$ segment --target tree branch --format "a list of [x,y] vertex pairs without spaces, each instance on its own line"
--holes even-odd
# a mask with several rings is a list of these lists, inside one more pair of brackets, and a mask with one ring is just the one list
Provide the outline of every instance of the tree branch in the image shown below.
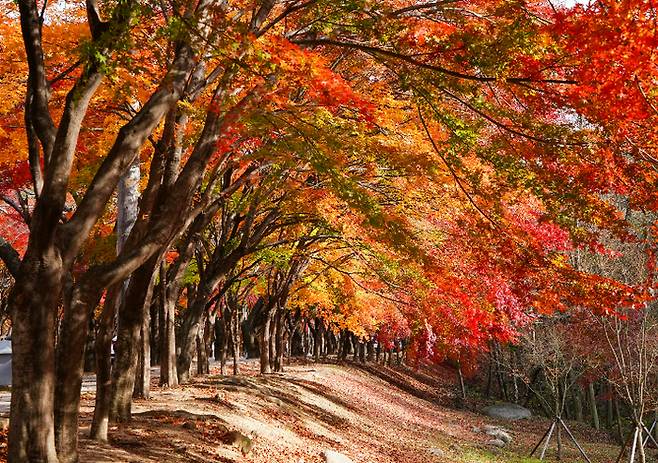
[[370,45],[353,42],[335,40],[324,38],[305,38],[297,39],[291,38],[290,42],[300,45],[322,45],[339,47],[359,50],[372,55],[381,55],[408,63],[420,68],[438,72],[453,77],[466,80],[480,82],[503,82],[517,84],[535,82],[557,84],[577,84],[576,80],[550,79],[543,79],[527,77],[521,77],[501,78],[490,76],[479,76],[452,70],[441,66],[419,61],[412,57],[404,54]]
[[18,253],[11,244],[2,237],[0,237],[0,258],[5,264],[11,275],[16,279],[19,273],[21,262],[20,257]]

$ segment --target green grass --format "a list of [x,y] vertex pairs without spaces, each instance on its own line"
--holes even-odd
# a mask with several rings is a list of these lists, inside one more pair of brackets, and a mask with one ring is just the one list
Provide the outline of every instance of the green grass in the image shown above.
[[[468,449],[463,452],[460,458],[460,463],[545,463],[552,460],[549,459],[542,461],[536,458],[516,455],[503,451],[498,452],[479,449]],[[581,460],[573,461],[570,463],[576,463]]]

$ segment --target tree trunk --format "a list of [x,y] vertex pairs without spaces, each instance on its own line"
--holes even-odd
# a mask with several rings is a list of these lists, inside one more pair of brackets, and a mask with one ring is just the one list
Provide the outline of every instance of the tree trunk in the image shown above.
[[607,427],[608,429],[612,429],[614,425],[614,413],[612,389],[611,385],[608,389],[608,399],[606,400],[607,422]]
[[622,419],[618,400],[616,396],[613,398],[613,402],[616,419],[617,433],[618,440],[620,443],[623,442],[623,432]]
[[160,338],[163,331],[161,328],[162,322],[162,311],[160,310],[161,304],[160,298],[161,294],[158,287],[153,287],[154,297],[150,305],[150,331],[149,335],[150,347],[150,366],[153,367],[160,365],[161,361],[160,356],[160,347],[162,343]]
[[276,346],[275,342],[276,330],[276,323],[273,313],[270,317],[270,321],[269,328],[270,326],[269,342],[268,347],[269,345],[269,355],[270,367],[271,371],[276,371],[274,370],[275,366],[274,364],[276,357]]
[[240,372],[239,365],[239,359],[241,352],[241,335],[240,314],[238,308],[234,307],[231,313],[230,330],[231,340],[233,348],[233,374],[237,376]]
[[107,441],[110,407],[112,378],[111,373],[112,368],[111,349],[117,306],[119,305],[124,282],[119,282],[107,290],[105,302],[99,323],[95,346],[96,352],[96,393],[94,413],[90,434],[90,438],[101,441]]
[[188,381],[196,344],[197,333],[199,332],[207,302],[210,296],[209,291],[200,289],[195,296],[193,301],[184,314],[181,329],[180,346],[180,352],[177,361],[178,382],[182,384]]
[[147,297],[145,303],[144,318],[142,323],[140,340],[139,359],[133,397],[138,398],[143,398],[148,399],[150,396],[150,369],[151,363],[150,340],[150,304],[152,288],[149,288]]
[[159,256],[153,256],[137,270],[131,276],[124,302],[119,308],[119,322],[116,349],[115,367],[113,371],[113,384],[110,411],[110,419],[119,422],[129,421],[131,417],[131,408],[138,363],[138,357],[140,348],[141,332],[145,315],[146,306],[145,302],[147,293],[150,288],[153,276],[159,260]]
[[575,421],[576,420],[582,423],[583,419],[583,406],[581,393],[581,389],[579,383],[575,383],[573,387],[573,395]]
[[[491,395],[492,386],[493,372],[493,362],[494,364],[493,358],[491,352],[489,353],[488,360],[489,358],[487,373],[487,381],[485,391],[485,397],[490,399]],[[529,397],[529,393],[527,397],[528,399]],[[526,407],[527,405],[527,400],[526,402]]]
[[600,428],[600,424],[598,410],[596,400],[596,396],[593,382],[588,383],[588,396],[590,407],[590,412],[591,414],[593,427],[597,430],[601,429]]
[[220,362],[220,375],[226,375],[226,361],[229,344],[229,333],[230,329],[226,319],[227,311],[223,311],[220,321],[215,326],[216,333],[215,348],[215,359]]
[[101,293],[100,289],[76,285],[69,294],[65,294],[64,316],[61,335],[57,353],[57,380],[55,392],[55,442],[60,463],[78,462],[78,422],[80,403],[80,394],[83,376],[84,354],[89,325],[90,315],[100,299]]
[[[163,284],[161,298],[161,319],[162,331],[160,351],[160,364],[161,368],[160,377],[160,385],[167,387],[174,387],[178,385],[178,379],[176,365],[176,341],[175,316],[176,300],[178,296],[178,291],[168,291],[165,284]],[[164,268],[161,265],[161,281],[166,281]]]
[[366,360],[371,363],[374,359],[375,354],[374,351],[374,342],[371,338],[366,344],[367,350]]
[[349,344],[350,336],[346,329],[342,333],[342,338],[341,349],[339,355],[339,360],[341,361],[345,361],[347,357],[349,349]]
[[461,399],[465,401],[467,397],[466,395],[466,391],[463,374],[462,370],[461,365],[459,362],[457,365],[457,372],[459,384],[460,389]]
[[285,321],[285,317],[283,313],[283,309],[278,309],[275,318],[275,350],[276,352],[274,365],[275,363],[274,371],[279,372],[283,372],[283,362],[285,347],[284,333],[285,329],[284,325]]
[[88,373],[95,372],[96,361],[95,358],[95,337],[96,331],[95,326],[96,324],[93,316],[88,317],[89,325],[87,331],[87,338],[85,344],[84,353],[85,351],[84,360],[84,365],[83,372]]
[[55,447],[54,424],[55,358],[54,336],[56,315],[61,291],[61,261],[55,251],[51,249],[38,258],[26,256],[10,296],[9,305],[12,316],[12,385],[8,458],[10,463],[33,462],[57,463],[57,458]]
[[321,353],[321,338],[322,322],[320,318],[316,318],[314,321],[313,340],[313,355],[315,362],[319,362]]
[[306,361],[309,355],[310,351],[310,330],[309,325],[307,321],[305,321],[303,325],[302,331],[303,347],[303,353],[304,361]]
[[224,340],[223,323],[223,319],[224,315],[222,314],[220,318],[219,323],[215,323],[214,349],[214,357],[215,361],[220,361],[221,357],[222,344]]
[[258,334],[259,341],[260,355],[260,370],[261,374],[267,374],[271,373],[270,360],[270,318],[268,314],[265,321]]
[[204,331],[204,335],[203,339],[206,359],[206,374],[210,374],[209,367],[209,361],[213,354],[213,348],[215,332],[216,316],[216,312],[207,315],[206,320]]
[[208,373],[209,367],[207,352],[205,346],[205,328],[207,315],[206,314],[200,322],[197,330],[196,339],[197,375],[203,375]]
[[640,463],[646,463],[646,457],[645,448],[643,440],[644,438],[644,434],[642,431],[642,424],[641,422],[635,425],[639,427],[639,431],[637,435],[637,446],[639,453],[640,459]]

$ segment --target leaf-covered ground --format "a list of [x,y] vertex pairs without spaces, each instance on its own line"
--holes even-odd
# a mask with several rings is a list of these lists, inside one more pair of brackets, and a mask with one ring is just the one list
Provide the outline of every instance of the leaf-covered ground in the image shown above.
[[[135,419],[129,424],[110,429],[110,443],[103,444],[81,439],[81,462],[270,462],[303,463],[323,462],[321,452],[329,448],[343,453],[357,463],[478,463],[482,462],[525,463],[536,461],[525,457],[549,425],[548,420],[540,418],[514,423],[498,423],[478,413],[455,409],[453,373],[438,368],[420,373],[407,369],[365,368],[327,364],[290,365],[283,374],[261,377],[256,374],[256,364],[249,362],[242,366],[243,374],[237,377],[212,376],[198,379],[190,385],[169,390],[154,388],[151,400],[134,403]],[[596,433],[583,425],[575,425],[575,432],[596,462],[613,461],[617,450],[604,433]],[[485,424],[499,424],[508,428],[514,439],[508,448],[500,450],[487,445],[489,437],[472,429]],[[245,456],[227,440],[228,433],[236,430],[253,438],[253,449]],[[92,395],[87,394],[83,405],[82,436],[87,432],[93,405]],[[574,449],[567,447],[563,461],[580,462]],[[430,449],[441,449],[443,456],[432,455]]]

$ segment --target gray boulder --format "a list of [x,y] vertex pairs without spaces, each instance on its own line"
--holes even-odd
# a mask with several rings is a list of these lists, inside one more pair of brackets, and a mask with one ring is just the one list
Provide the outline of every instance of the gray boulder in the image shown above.
[[531,411],[520,405],[508,403],[502,403],[483,408],[483,411],[487,416],[498,419],[511,420],[517,420],[530,418],[532,415]]
[[351,459],[344,455],[340,453],[330,450],[326,450],[322,452],[326,463],[354,463]]
[[442,450],[438,448],[430,448],[427,452],[434,456],[439,457],[443,457],[445,454],[446,453]]

